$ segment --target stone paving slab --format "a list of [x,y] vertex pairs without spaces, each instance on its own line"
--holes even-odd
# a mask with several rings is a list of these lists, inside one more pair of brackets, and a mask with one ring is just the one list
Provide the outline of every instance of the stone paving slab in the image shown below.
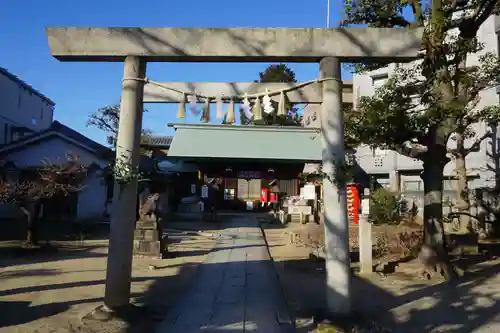
[[269,255],[263,233],[255,219],[246,217],[242,217],[233,220],[229,227],[222,232],[216,245],[205,261],[198,270],[196,278],[186,293],[172,309],[162,323],[158,327],[155,333],[175,333],[216,332],[241,333],[245,332],[282,333],[293,332],[293,327],[272,261]]

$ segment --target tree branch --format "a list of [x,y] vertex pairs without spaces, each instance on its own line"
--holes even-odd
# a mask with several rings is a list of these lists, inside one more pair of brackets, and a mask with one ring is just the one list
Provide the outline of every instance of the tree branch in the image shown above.
[[392,144],[394,145],[389,145],[388,148],[395,151],[400,154],[407,157],[420,159],[420,157],[428,151],[427,147],[421,144],[417,143],[412,143],[408,141],[403,144],[404,145],[400,145]]
[[[411,5],[414,15],[416,24],[419,26],[423,26],[425,22],[425,18],[421,7],[420,0],[410,0],[407,2]],[[455,2],[457,1],[455,0],[454,0]]]
[[487,130],[483,135],[475,139],[471,146],[468,148],[464,149],[465,154],[463,155],[467,156],[466,155],[472,152],[476,152],[480,150],[480,146],[482,142],[486,139],[491,137],[492,136],[492,132],[489,130]]
[[460,27],[460,35],[462,38],[469,39],[476,36],[477,32],[479,28],[493,12],[497,4],[497,0],[485,0],[479,2],[473,15],[469,18],[465,19],[462,23]]

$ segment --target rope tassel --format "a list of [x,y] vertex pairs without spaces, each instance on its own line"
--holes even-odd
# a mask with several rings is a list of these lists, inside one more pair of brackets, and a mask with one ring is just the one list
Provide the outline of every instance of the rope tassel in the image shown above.
[[256,98],[253,108],[252,107],[253,119],[255,121],[261,120],[263,119],[262,112],[261,102],[259,98]]
[[225,122],[227,124],[231,124],[235,122],[235,104],[233,99],[230,100],[230,101],[226,115]]
[[194,115],[196,116],[200,114],[200,113],[197,107],[197,98],[196,94],[194,94],[189,96],[189,104],[190,112]]
[[216,102],[216,118],[223,118],[224,116],[224,114],[222,110],[222,99],[220,98],[218,98]]
[[186,118],[186,94],[181,94],[183,95],[182,100],[179,104],[178,107],[177,117],[178,119],[182,119]]
[[268,93],[268,89],[266,89],[266,93],[264,97],[263,98],[263,110],[266,114],[270,114],[274,112],[274,109],[272,104],[272,100],[269,95]]
[[204,123],[208,123],[210,120],[210,99],[207,98],[205,101],[204,107],[203,110],[202,117],[200,121],[200,122]]
[[284,92],[282,91],[280,95],[280,98],[277,113],[278,116],[286,116],[286,97]]
[[250,118],[251,120],[253,115],[251,109],[250,102],[246,93],[245,96],[241,104],[241,108],[240,108],[243,112],[244,117],[250,120]]

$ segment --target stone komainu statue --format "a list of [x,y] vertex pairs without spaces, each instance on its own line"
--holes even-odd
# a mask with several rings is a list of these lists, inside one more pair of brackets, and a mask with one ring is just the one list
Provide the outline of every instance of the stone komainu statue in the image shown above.
[[159,207],[158,202],[160,195],[157,193],[151,194],[149,189],[145,189],[139,196],[139,220],[157,220],[158,212]]

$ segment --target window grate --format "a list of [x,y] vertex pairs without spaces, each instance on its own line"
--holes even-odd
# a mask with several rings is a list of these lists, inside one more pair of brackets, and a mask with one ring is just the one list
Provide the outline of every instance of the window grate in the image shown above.
[[374,166],[377,167],[383,167],[383,157],[375,157],[374,162]]

